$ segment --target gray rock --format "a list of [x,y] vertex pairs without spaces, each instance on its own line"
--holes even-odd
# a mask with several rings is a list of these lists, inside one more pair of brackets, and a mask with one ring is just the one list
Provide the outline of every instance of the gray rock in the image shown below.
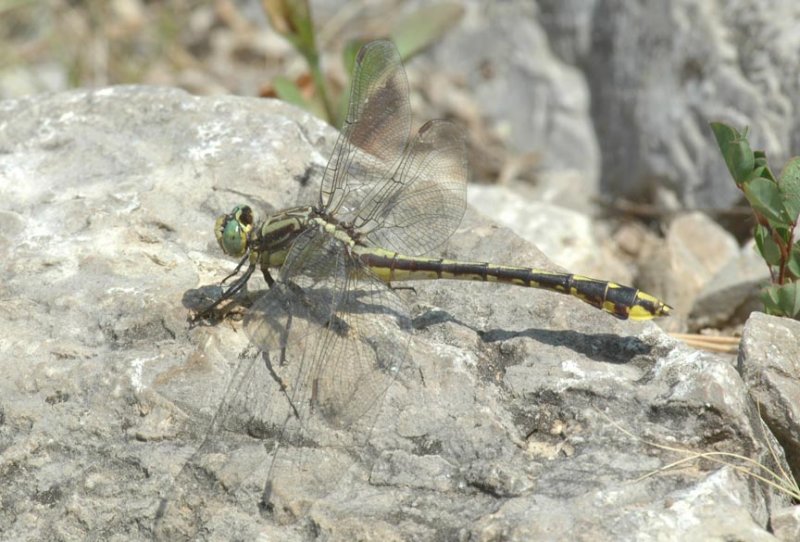
[[796,479],[800,473],[798,462],[800,458],[800,357],[800,322],[786,318],[770,316],[763,313],[754,312],[748,320],[744,328],[738,360],[739,370],[753,399],[758,405],[763,418],[784,449]]
[[597,191],[600,156],[590,116],[590,98],[585,78],[577,68],[560,61],[551,51],[546,34],[537,20],[537,7],[529,2],[484,2],[465,0],[465,17],[430,54],[437,69],[464,80],[495,132],[500,134],[511,149],[523,152],[535,152],[540,159],[536,167],[547,170],[580,172],[570,184],[547,188],[559,192],[556,202],[569,201],[577,208],[583,208]]
[[[675,330],[683,327],[682,323],[687,319],[698,295],[712,280],[718,272],[740,253],[734,237],[705,215],[698,212],[680,216],[671,222],[662,247],[652,247],[652,254],[645,260],[644,271],[647,275],[660,277],[664,285],[657,290],[664,292],[664,296],[673,302],[675,319],[670,324],[670,329]],[[669,272],[663,273],[666,268]]]
[[731,325],[740,325],[750,314],[763,309],[764,305],[760,298],[760,292],[770,281],[770,273],[763,259],[755,250],[754,243],[750,242],[740,249],[737,256],[733,258],[709,280],[696,297],[689,316],[689,328],[696,329],[711,327],[719,329]]
[[792,506],[774,512],[772,518],[772,526],[775,536],[783,542],[791,542],[800,539],[800,507],[796,506]]
[[601,241],[603,230],[587,216],[576,211],[544,202],[530,201],[523,193],[501,185],[475,185],[470,188],[467,201],[481,213],[513,231],[542,250],[556,264],[573,272],[591,276],[601,276],[620,283],[631,284],[632,273],[621,263],[619,256]]
[[796,151],[798,127],[798,85],[793,75],[798,72],[797,35],[789,21],[796,21],[799,9],[793,0],[774,0],[766,8],[761,2],[698,2],[686,0],[637,2],[540,0],[534,4],[521,0],[485,3],[463,0],[468,15],[435,49],[437,65],[469,81],[484,115],[508,136],[509,147],[540,153],[542,170],[576,169],[587,176],[581,184],[570,186],[573,196],[581,199],[599,194],[655,202],[671,208],[726,208],[736,204],[742,196],[730,178],[708,125],[710,121],[724,121],[740,128],[749,127],[753,148],[764,148],[775,170]]
[[726,169],[707,123],[722,120],[742,128],[749,125],[754,148],[763,148],[777,165],[788,157],[794,142],[798,119],[787,112],[795,110],[797,84],[791,75],[798,67],[796,34],[784,21],[797,19],[797,3],[791,0],[772,1],[767,9],[753,1],[734,6],[727,2],[597,2],[591,18],[591,45],[583,63],[592,95],[592,115],[603,158],[601,185],[615,193],[641,197],[656,190],[672,193],[684,206],[720,208],[735,204],[741,197]]
[[[197,485],[176,487],[175,480],[201,442],[238,366],[259,360],[235,317],[213,326],[189,326],[187,319],[201,294],[218,294],[217,284],[236,264],[220,256],[210,228],[215,215],[247,200],[261,215],[304,199],[310,202],[336,134],[307,114],[277,102],[236,98],[196,98],[175,90],[123,87],[48,95],[0,103],[0,349],[0,531],[10,540],[151,539],[162,498],[183,491],[193,508],[180,509],[164,529],[176,538],[191,533],[202,539],[462,540],[473,539],[639,540],[772,539],[766,530],[771,508],[786,504],[753,479],[712,461],[694,460],[663,472],[659,470],[696,452],[727,451],[769,464],[771,456],[745,387],[734,368],[721,358],[682,348],[653,325],[618,321],[570,297],[487,284],[434,281],[397,292],[410,306],[415,328],[406,365],[386,394],[370,434],[351,432],[364,449],[338,448],[324,441],[349,431],[321,427],[318,440],[285,442],[283,457],[304,457],[310,471],[291,473],[273,488],[272,510],[258,507],[269,465],[263,427],[233,425],[225,447],[197,458]],[[442,255],[553,268],[540,252],[514,235],[470,212]],[[265,390],[259,401],[281,400],[274,382],[260,373],[244,386]],[[335,481],[328,495],[312,500],[315,479]],[[252,280],[251,292],[264,287],[260,278]]]

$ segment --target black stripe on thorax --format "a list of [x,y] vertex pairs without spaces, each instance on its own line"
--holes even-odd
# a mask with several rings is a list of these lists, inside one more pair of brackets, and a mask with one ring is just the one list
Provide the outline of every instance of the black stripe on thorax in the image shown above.
[[263,251],[273,251],[288,247],[302,230],[297,222],[289,223],[282,227],[271,231],[265,236],[263,227],[259,229],[258,242],[259,249]]

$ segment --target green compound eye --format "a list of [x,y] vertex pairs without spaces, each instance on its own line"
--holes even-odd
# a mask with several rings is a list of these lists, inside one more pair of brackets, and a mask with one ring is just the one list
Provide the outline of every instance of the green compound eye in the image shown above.
[[251,208],[245,205],[236,206],[230,214],[222,215],[217,218],[215,224],[215,235],[219,245],[225,254],[234,257],[240,257],[244,255],[247,250],[249,234],[253,227],[253,216]]

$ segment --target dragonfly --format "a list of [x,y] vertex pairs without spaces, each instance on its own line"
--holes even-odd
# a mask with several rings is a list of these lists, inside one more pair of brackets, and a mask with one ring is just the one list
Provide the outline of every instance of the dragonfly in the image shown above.
[[[316,204],[280,210],[258,223],[250,206],[240,205],[216,219],[214,234],[223,253],[241,260],[223,284],[232,279],[215,303],[200,314],[205,316],[244,290],[253,274],[259,269],[269,287],[247,310],[243,323],[250,341],[270,358],[243,362],[235,374],[198,457],[226,448],[227,429],[235,417],[247,431],[271,436],[274,441],[262,501],[271,499],[279,472],[313,472],[322,462],[307,446],[305,459],[297,452],[279,454],[281,444],[294,443],[301,448],[327,430],[332,435],[325,444],[340,452],[341,463],[325,459],[329,475],[344,470],[354,452],[362,449],[387,389],[401,370],[407,354],[411,323],[407,310],[390,284],[410,280],[447,279],[493,282],[548,290],[573,296],[620,319],[645,320],[669,314],[671,307],[652,295],[632,287],[573,274],[481,262],[459,261],[425,256],[443,245],[460,224],[465,210],[468,173],[465,134],[456,124],[443,120],[427,121],[412,138],[408,83],[398,51],[391,41],[374,41],[361,48],[356,58],[347,117],[325,170]],[[321,491],[325,484],[311,473],[307,486]]]

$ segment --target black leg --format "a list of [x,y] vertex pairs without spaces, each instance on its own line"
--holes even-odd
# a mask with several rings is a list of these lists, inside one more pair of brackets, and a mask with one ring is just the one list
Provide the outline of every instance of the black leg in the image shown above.
[[262,273],[266,282],[267,282],[268,286],[268,287],[272,288],[275,283],[275,281],[271,276],[267,267],[266,266],[262,266]]
[[[251,264],[241,277],[240,277],[223,292],[219,299],[209,306],[198,313],[192,320],[195,321],[213,316],[213,311],[223,302],[233,297],[243,289],[245,288],[248,281],[255,269],[255,264]],[[237,271],[223,279],[223,282],[236,274]],[[237,268],[237,270],[243,265],[241,261]]]
[[[249,250],[238,264],[231,274],[222,279],[221,284],[223,284],[233,277],[236,276],[244,265],[249,259]],[[249,271],[252,273],[252,270]]]
[[417,293],[416,290],[413,286],[396,286],[391,283],[387,283],[387,284],[390,289],[394,291],[405,290],[410,290],[414,292],[415,295]]

